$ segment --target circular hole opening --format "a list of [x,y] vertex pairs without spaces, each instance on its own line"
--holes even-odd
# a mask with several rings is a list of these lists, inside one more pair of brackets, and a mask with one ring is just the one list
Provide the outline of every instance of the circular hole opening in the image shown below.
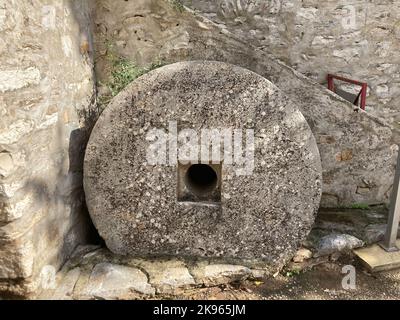
[[208,194],[214,190],[217,186],[218,182],[218,176],[215,170],[211,166],[203,164],[195,164],[190,167],[187,171],[185,178],[185,183],[189,190],[198,196],[204,196]]

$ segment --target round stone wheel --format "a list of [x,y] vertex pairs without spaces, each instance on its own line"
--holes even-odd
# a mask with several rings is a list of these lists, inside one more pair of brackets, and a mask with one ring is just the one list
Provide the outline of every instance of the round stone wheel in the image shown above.
[[[315,139],[305,119],[293,103],[269,81],[257,74],[239,67],[219,62],[194,61],[177,63],[157,69],[137,79],[111,101],[94,128],[86,152],[84,172],[84,185],[89,212],[96,227],[110,250],[118,254],[144,256],[150,255],[197,256],[232,258],[244,260],[261,260],[275,270],[290,260],[301,242],[307,237],[312,227],[321,199],[321,162]],[[242,148],[248,152],[247,162],[239,164],[239,157],[230,162],[223,156],[220,161],[209,161],[205,158],[176,158],[174,154],[174,138],[178,132],[178,150],[183,144],[180,134],[186,128],[198,134],[199,150],[206,144],[201,138],[204,129],[216,129],[220,132],[229,132],[229,128],[243,133]],[[254,143],[245,139],[250,132],[254,132]],[[149,161],[149,154],[162,155],[154,161]],[[224,156],[228,148],[221,142],[221,151]],[[154,132],[160,133],[158,138],[154,139]],[[154,151],[155,141],[159,144]]]

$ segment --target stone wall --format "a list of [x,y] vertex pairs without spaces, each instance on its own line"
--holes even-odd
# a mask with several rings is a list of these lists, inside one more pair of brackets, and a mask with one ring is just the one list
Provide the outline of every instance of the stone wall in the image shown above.
[[323,169],[323,190],[322,207],[350,206],[362,203],[372,204],[388,202],[390,196],[399,140],[398,132],[382,120],[368,113],[355,113],[351,104],[332,93],[314,81],[279,61],[276,57],[265,49],[256,47],[249,43],[247,38],[232,33],[226,28],[212,22],[201,15],[181,8],[172,1],[153,0],[129,2],[121,1],[98,0],[96,10],[96,70],[101,82],[106,83],[112,66],[106,61],[110,50],[104,43],[112,43],[113,54],[118,54],[140,65],[144,65],[160,59],[168,63],[185,60],[214,60],[226,62],[244,67],[262,75],[276,85],[298,105],[308,122],[316,138],[321,156]]
[[50,0],[1,0],[0,5],[0,292],[18,295],[24,295],[40,287],[41,281],[52,276],[78,244],[86,242],[90,223],[84,211],[84,197],[82,189],[82,166],[85,142],[88,134],[84,119],[90,115],[94,97],[93,69],[90,54],[91,48],[90,39],[89,2]]
[[[348,12],[349,8],[336,9],[337,1],[273,1],[274,5],[258,13],[257,1],[254,6],[246,6],[241,2],[230,3],[221,16],[219,7],[210,1],[198,1],[191,3],[219,25],[183,8],[177,0],[86,0],[0,0],[0,294],[26,295],[41,287],[64,262],[77,245],[90,241],[91,225],[86,213],[82,185],[82,166],[86,143],[92,126],[98,115],[95,82],[91,53],[96,52],[96,67],[100,93],[107,92],[104,86],[112,69],[108,58],[111,44],[114,52],[142,66],[158,60],[169,62],[198,59],[225,61],[250,69],[266,77],[299,105],[317,140],[323,163],[324,192],[323,206],[349,205],[356,202],[377,203],[388,202],[399,141],[396,131],[380,119],[365,113],[355,114],[350,105],[299,72],[323,82],[326,72],[340,72],[370,83],[369,110],[390,120],[397,119],[396,106],[398,87],[396,76],[399,66],[397,52],[398,26],[395,21],[399,5],[392,1],[382,1],[365,6],[363,1],[351,1],[356,10],[356,28],[345,32],[337,22],[343,11]],[[276,56],[295,68],[298,72],[277,60]],[[95,29],[91,34],[91,21],[95,22]],[[96,10],[92,20],[92,7],[95,3]]]
[[[367,100],[367,110],[400,127],[400,111],[398,107],[400,103],[400,44],[400,2],[393,0],[368,1],[364,0],[267,0],[182,0],[183,3],[200,12],[208,18],[235,34],[245,38],[259,48],[265,48],[288,65],[320,83],[326,83],[326,73],[339,74],[369,83],[369,94]],[[352,87],[345,86],[352,92]]]

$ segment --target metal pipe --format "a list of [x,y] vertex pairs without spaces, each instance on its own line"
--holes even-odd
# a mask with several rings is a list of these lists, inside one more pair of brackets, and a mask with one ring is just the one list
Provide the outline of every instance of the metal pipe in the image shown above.
[[400,251],[400,249],[396,246],[396,242],[397,238],[400,219],[400,185],[399,187],[400,181],[400,152],[399,152],[396,170],[393,187],[389,216],[388,222],[387,229],[384,240],[380,245],[382,248],[388,252]]
[[363,85],[362,83],[361,99],[360,108],[363,110],[367,109],[366,108],[366,102],[368,86],[365,82]]

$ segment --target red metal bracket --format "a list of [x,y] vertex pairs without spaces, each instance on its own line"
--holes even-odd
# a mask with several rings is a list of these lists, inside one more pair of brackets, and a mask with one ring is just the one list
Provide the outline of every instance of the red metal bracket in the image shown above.
[[359,86],[361,86],[361,89],[358,95],[356,100],[352,103],[358,106],[359,99],[361,98],[360,104],[360,108],[365,111],[366,105],[366,101],[368,84],[363,82],[358,81],[330,74],[328,74],[328,89],[332,91],[332,92],[336,92],[335,90],[334,79],[345,82],[353,84]]

